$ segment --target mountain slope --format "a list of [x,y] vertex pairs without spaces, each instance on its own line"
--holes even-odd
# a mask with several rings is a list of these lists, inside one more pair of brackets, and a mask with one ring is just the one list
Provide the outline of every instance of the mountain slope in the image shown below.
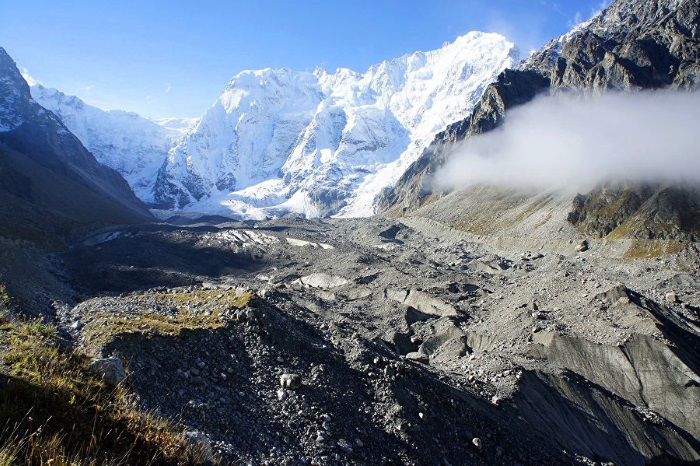
[[[431,145],[392,188],[383,193],[378,203],[380,211],[395,215],[413,211],[445,195],[445,191],[430,184],[431,176],[449,157],[456,143],[472,136],[494,129],[506,119],[509,110],[532,100],[538,95],[573,91],[594,95],[607,90],[633,92],[644,89],[670,88],[680,90],[696,90],[700,82],[700,0],[623,1],[619,0],[591,20],[579,25],[566,35],[552,41],[514,70],[506,70],[486,91],[471,116],[453,125],[450,130],[437,136]],[[636,219],[677,219],[679,223],[660,227],[639,222],[617,231],[617,235],[626,238],[692,238],[696,236],[698,221],[686,217],[696,215],[700,219],[700,212],[694,207],[686,214],[687,206],[698,206],[697,190],[691,189],[684,195],[667,195],[668,185],[651,185],[644,188],[648,192],[644,198],[653,202],[639,202],[636,207],[650,211],[639,212]],[[635,208],[600,217],[591,207],[600,204],[599,191],[568,198],[571,214],[567,219],[586,233],[604,237],[637,213]],[[605,205],[610,209],[617,205],[627,205],[624,200],[634,195],[634,186],[623,189],[606,189]],[[460,212],[469,217],[457,204],[427,208],[426,212]],[[444,203],[453,203],[464,196],[447,196]],[[656,207],[655,199],[664,199],[663,208]],[[678,206],[668,200],[683,200]],[[460,219],[449,221],[464,225]],[[478,198],[479,188],[472,192]],[[560,220],[567,221],[566,213]]]
[[515,63],[517,50],[501,36],[494,34],[470,33],[436,51],[415,53],[371,67],[364,75],[342,68],[331,74],[321,70],[311,73],[276,70],[245,71],[233,78],[221,96],[206,113],[194,131],[171,151],[154,184],[155,204],[158,208],[179,209],[255,217],[297,212],[310,216],[343,215],[348,216],[371,215],[375,197],[384,188],[394,182],[439,130],[467,115],[487,85],[503,69]]
[[127,181],[139,198],[147,203],[152,201],[152,193],[149,186],[153,181],[169,150],[179,138],[184,135],[194,122],[190,120],[174,119],[163,120],[161,124],[142,117],[134,113],[117,110],[105,111],[86,104],[77,97],[65,95],[59,91],[36,84],[31,87],[31,95],[40,105],[54,113],[61,121],[101,163],[119,172]]
[[63,235],[78,227],[97,224],[131,223],[152,218],[145,206],[136,198],[126,182],[117,172],[100,164],[54,114],[42,107],[32,99],[29,87],[19,72],[14,62],[4,50],[0,47],[0,180],[0,213],[3,235],[24,238],[32,237],[47,238],[49,230]]

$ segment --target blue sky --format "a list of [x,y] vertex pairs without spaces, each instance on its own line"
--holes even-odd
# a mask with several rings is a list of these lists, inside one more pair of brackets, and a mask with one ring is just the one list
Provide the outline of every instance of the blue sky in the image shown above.
[[55,87],[99,107],[131,110],[153,118],[172,116],[187,117],[200,116],[214,101],[231,77],[241,70],[278,67],[312,71],[318,64],[331,71],[340,66],[363,72],[372,64],[418,50],[431,50],[472,30],[501,32],[526,52],[565,32],[576,22],[587,18],[607,4],[598,0],[354,0],[350,1],[274,0],[241,1],[227,0],[170,1],[158,0],[0,0],[0,17],[4,18],[0,34],[0,45],[33,77],[48,87]]

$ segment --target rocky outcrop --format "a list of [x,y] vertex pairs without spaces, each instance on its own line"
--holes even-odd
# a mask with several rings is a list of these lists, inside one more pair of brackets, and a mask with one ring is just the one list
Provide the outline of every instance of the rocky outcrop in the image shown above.
[[700,230],[700,194],[694,186],[685,188],[670,186],[634,185],[621,185],[600,187],[586,194],[579,194],[574,199],[572,209],[568,216],[568,221],[590,234],[600,237],[608,235],[617,238],[695,240]]

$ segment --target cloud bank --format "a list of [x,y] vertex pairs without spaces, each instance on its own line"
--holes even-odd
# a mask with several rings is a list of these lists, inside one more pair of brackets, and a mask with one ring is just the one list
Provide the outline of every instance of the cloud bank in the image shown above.
[[432,181],[438,187],[449,190],[462,189],[478,183],[518,188],[558,189],[563,188],[584,189],[603,181],[700,182],[700,92],[693,93],[664,91],[629,94],[607,93],[595,98],[566,95],[539,98],[508,113],[505,123],[498,129],[466,141],[456,148],[446,164],[435,175]]

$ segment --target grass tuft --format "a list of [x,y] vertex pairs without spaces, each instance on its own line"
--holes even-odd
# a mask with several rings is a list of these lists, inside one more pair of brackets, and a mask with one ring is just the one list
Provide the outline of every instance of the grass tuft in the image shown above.
[[0,466],[30,465],[75,466],[110,465],[172,465],[191,464],[190,447],[181,433],[184,429],[175,422],[140,410],[127,386],[111,386],[87,368],[91,359],[79,353],[59,348],[55,328],[37,321],[5,323],[0,327]]

